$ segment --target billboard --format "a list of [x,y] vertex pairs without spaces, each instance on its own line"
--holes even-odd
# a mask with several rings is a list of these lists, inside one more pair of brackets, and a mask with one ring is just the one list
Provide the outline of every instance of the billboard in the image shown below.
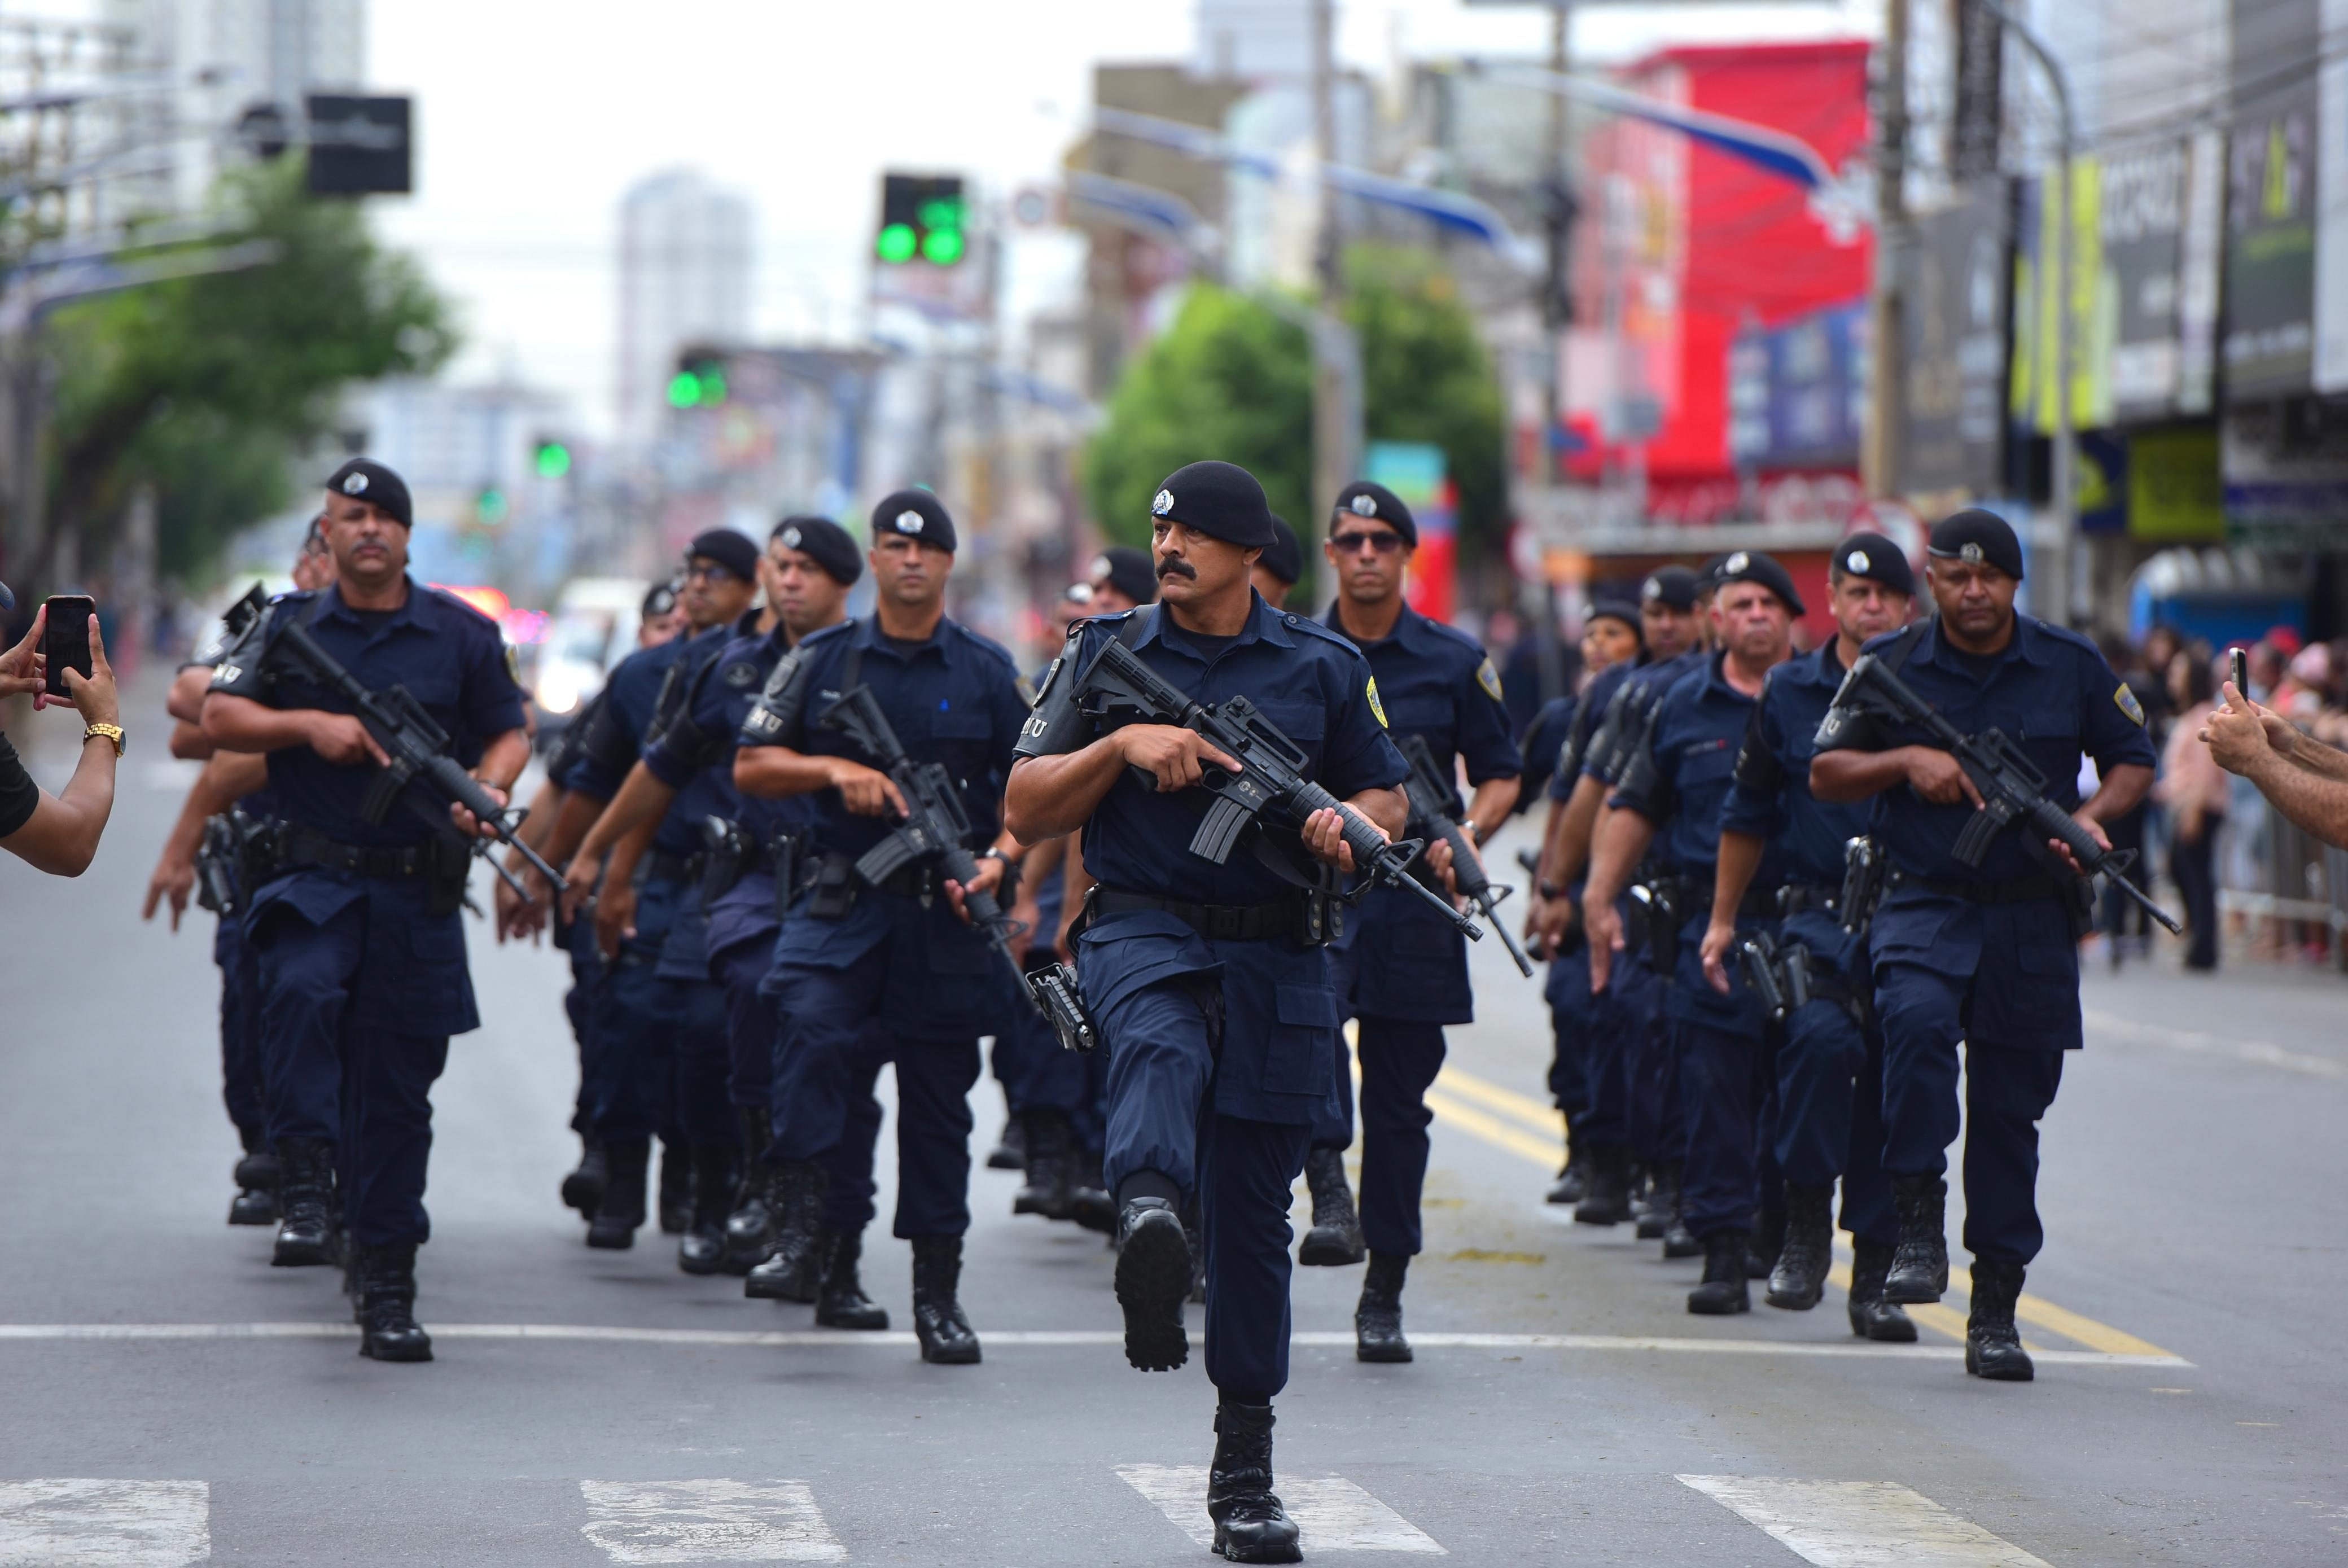
[[1738,467],[1768,470],[1857,469],[1869,372],[1869,304],[1861,300],[1811,313],[1771,329],[1752,328],[1738,336],[1730,356],[1730,449]]
[[2002,474],[2009,297],[2009,186],[1989,180],[1962,191],[1956,204],[1915,220],[1915,242],[1901,259],[1904,364],[1892,372],[1906,377],[1907,429],[1898,461],[1897,490],[1909,493],[1955,489],[1987,494],[1998,489]]
[[[2315,238],[2318,284],[2314,307],[2315,345],[2312,380],[2318,392],[2348,393],[2348,57],[2335,57],[2325,63],[2320,78],[2316,170],[2320,200]],[[2325,37],[2348,36],[2348,0],[2324,0],[2322,19]]]
[[2309,389],[2313,366],[2317,127],[2321,94],[2317,82],[2294,73],[2278,82],[2271,62],[2285,58],[2320,59],[2321,0],[2269,0],[2265,5],[2234,6],[2232,21],[2236,100],[2229,148],[2226,232],[2224,368],[2230,394],[2287,394]]
[[1409,509],[1419,536],[1404,587],[1406,600],[1414,609],[1436,621],[1449,623],[1457,609],[1457,493],[1447,475],[1447,460],[1443,448],[1433,443],[1372,441],[1366,444],[1365,477],[1392,490]]

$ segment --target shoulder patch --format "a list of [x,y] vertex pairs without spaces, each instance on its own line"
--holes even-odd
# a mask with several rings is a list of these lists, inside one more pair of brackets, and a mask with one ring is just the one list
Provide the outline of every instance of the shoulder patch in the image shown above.
[[1371,676],[1367,679],[1366,695],[1370,708],[1383,728],[1390,728],[1386,717],[1384,713],[1375,678]]
[[2128,686],[2123,682],[2115,693],[2114,700],[2123,713],[2140,727],[2147,724],[2147,716],[2140,703]]
[[1493,663],[1488,655],[1480,663],[1476,673],[1478,684],[1495,702],[1503,700],[1503,694],[1501,681]]
[[726,686],[736,690],[744,690],[758,683],[760,676],[756,663],[744,660],[726,664],[720,672],[720,677]]
[[505,665],[510,677],[517,686],[522,685],[518,646],[506,642],[502,646]]

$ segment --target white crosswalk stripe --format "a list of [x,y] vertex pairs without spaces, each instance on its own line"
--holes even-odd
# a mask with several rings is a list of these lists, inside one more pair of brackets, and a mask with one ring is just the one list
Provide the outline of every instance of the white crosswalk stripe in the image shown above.
[[210,1556],[208,1482],[201,1480],[133,1480],[79,1479],[0,1480],[0,1568],[180,1568]]
[[633,1564],[720,1563],[839,1562],[848,1555],[819,1509],[807,1482],[794,1480],[756,1481],[710,1479],[653,1482],[581,1481],[580,1491],[593,1516],[582,1532],[614,1563]]
[[1756,1477],[1680,1475],[1678,1480],[1722,1503],[1818,1568],[2050,1568],[2043,1560],[1903,1486],[1886,1482],[1806,1480]]
[[[1366,1491],[1342,1477],[1302,1479],[1282,1475],[1275,1489],[1300,1530],[1306,1557],[1327,1552],[1361,1551],[1446,1554],[1446,1549]],[[1205,1510],[1208,1471],[1205,1467],[1149,1465],[1117,1466],[1117,1474],[1201,1546],[1211,1545],[1214,1527]]]

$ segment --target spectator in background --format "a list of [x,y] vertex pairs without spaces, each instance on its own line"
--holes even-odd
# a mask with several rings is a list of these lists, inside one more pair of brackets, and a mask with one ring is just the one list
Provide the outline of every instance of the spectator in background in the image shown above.
[[[86,724],[79,762],[63,793],[54,797],[37,787],[5,735],[0,735],[0,845],[46,874],[77,877],[91,863],[110,813],[122,738],[116,682],[106,655],[98,615],[88,617],[93,671],[88,678],[68,669],[63,677],[72,695],[69,704],[45,692],[46,660],[39,651],[46,625],[46,605],[23,640],[0,656],[0,697],[32,695],[35,708],[71,706]],[[5,587],[0,587],[0,611],[14,603]]]
[[2291,655],[2266,706],[2298,726],[2312,727],[2322,712],[2325,693],[2332,676],[2329,648],[2326,645],[2315,644],[2304,646]]
[[2216,670],[2206,644],[2173,654],[2169,666],[2170,696],[2177,712],[2164,748],[2161,773],[2153,793],[2168,816],[2168,869],[2186,906],[2188,933],[2187,968],[2206,971],[2218,967],[2219,938],[2214,850],[2229,811],[2231,782],[2199,736],[2213,712]]

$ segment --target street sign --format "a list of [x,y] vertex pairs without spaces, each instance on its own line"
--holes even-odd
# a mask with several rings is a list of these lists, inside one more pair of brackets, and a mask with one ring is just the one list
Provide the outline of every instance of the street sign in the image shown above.
[[306,98],[309,151],[307,190],[314,195],[407,194],[412,191],[411,99],[407,97],[370,97],[314,93]]

